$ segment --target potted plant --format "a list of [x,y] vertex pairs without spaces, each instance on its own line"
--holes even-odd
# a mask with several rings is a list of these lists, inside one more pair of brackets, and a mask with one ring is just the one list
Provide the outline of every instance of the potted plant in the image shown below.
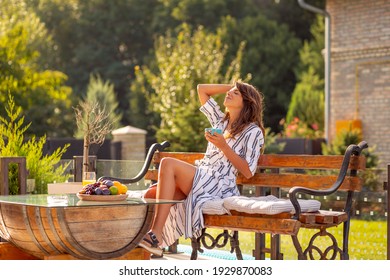
[[112,122],[109,117],[111,113],[106,112],[105,108],[101,108],[98,102],[92,102],[88,101],[80,101],[79,105],[74,108],[77,125],[79,129],[83,132],[83,169],[82,167],[83,177],[88,172],[96,172],[90,167],[89,158],[89,149],[91,144],[96,144],[101,145],[104,141],[106,136],[112,129]]

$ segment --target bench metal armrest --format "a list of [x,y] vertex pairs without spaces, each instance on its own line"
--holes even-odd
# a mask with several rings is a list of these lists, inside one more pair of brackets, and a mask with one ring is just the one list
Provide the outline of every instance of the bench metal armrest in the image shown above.
[[359,156],[361,154],[362,150],[368,148],[367,142],[363,141],[357,145],[353,144],[348,146],[344,155],[344,156],[341,168],[336,181],[330,188],[323,190],[315,190],[303,187],[296,186],[291,188],[289,191],[289,198],[294,207],[295,211],[293,218],[298,220],[301,213],[301,208],[298,202],[297,195],[299,193],[313,195],[318,196],[322,196],[329,195],[337,191],[342,184],[344,180],[347,173],[350,161],[351,155],[355,155]]
[[140,171],[135,177],[131,178],[120,178],[107,176],[103,176],[98,179],[98,181],[106,180],[119,181],[124,184],[128,184],[137,182],[141,180],[146,174],[149,168],[152,161],[154,155],[156,151],[162,151],[171,145],[168,141],[165,141],[161,143],[155,143],[149,148],[147,156],[143,166]]

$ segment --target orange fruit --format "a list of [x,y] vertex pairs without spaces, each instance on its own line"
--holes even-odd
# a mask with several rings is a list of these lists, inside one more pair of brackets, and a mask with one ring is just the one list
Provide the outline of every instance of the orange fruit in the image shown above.
[[128,190],[127,186],[123,184],[119,185],[121,186],[118,186],[118,194],[126,194]]
[[113,181],[113,186],[114,186],[118,187],[122,185],[119,181]]

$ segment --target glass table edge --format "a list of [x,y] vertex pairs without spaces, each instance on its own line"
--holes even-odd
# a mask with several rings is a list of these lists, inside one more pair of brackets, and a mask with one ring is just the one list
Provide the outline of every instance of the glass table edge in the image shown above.
[[138,197],[127,197],[126,199],[117,201],[96,201],[82,200],[78,198],[76,194],[28,194],[24,195],[0,195],[0,204],[13,204],[29,206],[46,207],[50,208],[57,207],[77,207],[100,206],[107,206],[118,205],[116,206],[124,205],[122,206],[131,205],[146,205],[169,204],[175,204],[183,202],[182,200],[173,200],[151,199],[146,199]]

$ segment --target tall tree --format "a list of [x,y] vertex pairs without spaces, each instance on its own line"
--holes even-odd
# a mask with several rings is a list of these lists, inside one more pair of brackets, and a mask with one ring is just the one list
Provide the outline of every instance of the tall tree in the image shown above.
[[[252,0],[256,6],[255,10],[260,13],[266,16],[266,17],[279,23],[288,26],[289,30],[294,33],[296,37],[302,41],[311,39],[310,27],[315,20],[316,14],[310,11],[304,9],[299,5],[297,0]],[[326,0],[309,0],[308,3],[312,5],[321,9],[324,9],[325,7]]]
[[195,87],[199,83],[228,83],[239,76],[240,54],[231,62],[231,66],[225,74],[221,75],[221,68],[226,50],[218,35],[207,33],[201,26],[193,32],[185,24],[177,37],[167,36],[160,37],[156,44],[155,50],[157,65],[157,73],[145,66],[136,73],[141,82],[147,81],[153,91],[145,94],[153,111],[158,113],[161,119],[161,123],[156,135],[158,141],[169,140],[172,144],[172,149],[176,151],[200,151],[204,149],[206,143],[204,137],[204,128],[208,126],[207,120],[199,111],[199,103]]
[[[153,46],[152,24],[154,7],[159,4],[159,0],[122,0],[116,1],[94,0],[72,0],[68,1],[54,0],[33,0],[41,18],[47,25],[60,49],[58,68],[68,74],[69,78],[68,84],[73,88],[80,98],[86,90],[91,74],[99,74],[102,79],[111,81],[114,85],[117,99],[122,113],[128,109],[128,102],[127,98],[130,82],[134,77],[134,70],[135,65],[143,64]],[[129,123],[125,118],[124,123]]]
[[324,47],[324,20],[322,16],[317,16],[317,20],[311,28],[313,39],[309,41],[305,41],[304,45],[300,52],[300,62],[296,69],[296,74],[299,80],[292,94],[292,98],[286,118],[287,123],[291,122],[295,118],[296,118],[308,125],[311,129],[322,131],[324,130],[324,74],[324,59],[322,55],[322,51]]
[[[229,45],[226,57],[227,62],[234,56],[241,41],[247,42],[242,62],[243,73],[250,72],[253,76],[252,82],[264,92],[268,105],[265,112],[265,122],[275,130],[281,117],[285,116],[289,100],[296,81],[292,68],[297,62],[296,44],[291,38],[295,37],[301,41],[309,37],[308,27],[314,17],[313,13],[308,12],[301,8],[295,0],[147,0],[124,0],[114,1],[92,0],[25,0],[33,7],[52,35],[56,44],[54,49],[58,52],[50,61],[61,71],[67,74],[69,78],[68,83],[80,99],[86,90],[90,74],[100,74],[104,80],[110,80],[114,85],[120,109],[123,113],[123,124],[132,124],[136,121],[147,122],[145,116],[150,113],[142,111],[138,105],[142,105],[142,99],[133,98],[134,90],[128,88],[134,77],[134,71],[137,65],[156,65],[153,54],[154,39],[169,30],[176,35],[182,22],[194,28],[201,24],[207,31],[215,32],[228,15],[237,22],[229,35],[222,40]],[[312,4],[321,7],[325,0],[310,0]],[[133,101],[133,107],[129,107],[128,99]],[[276,22],[275,27],[265,21]],[[270,28],[269,32],[262,32],[263,28]],[[264,17],[268,20],[259,20]],[[245,29],[240,28],[245,25]]]
[[[26,115],[26,121],[31,123],[29,133],[39,136],[47,135],[50,136],[56,136],[67,135],[71,129],[71,105],[70,100],[72,92],[70,87],[65,86],[66,75],[58,71],[45,69],[40,58],[40,50],[51,45],[50,38],[45,30],[43,25],[35,15],[26,8],[23,1],[13,0],[4,0],[6,5],[0,5],[0,12],[2,16],[0,20],[0,102],[5,104],[8,94],[12,96],[17,104],[22,107]],[[4,108],[0,108],[0,114],[4,115]]]
[[[208,30],[214,32],[219,28],[221,21],[224,17],[229,16],[239,19],[249,16],[253,16],[257,14],[255,1],[251,0],[215,0],[211,1],[207,0],[164,0],[164,9],[168,10],[170,16],[178,22],[178,24],[185,23],[193,27],[202,26]],[[166,26],[167,29],[172,27]]]
[[[115,129],[120,127],[121,114],[118,110],[118,102],[115,95],[114,86],[110,81],[105,81],[98,75],[91,75],[86,94],[85,100],[87,104],[98,104],[99,108],[102,108],[107,114],[107,120],[110,124],[110,129]],[[83,126],[75,132],[75,137],[79,138],[83,138],[85,136],[85,132]],[[111,136],[108,134],[107,138]]]
[[275,131],[278,127],[279,121],[285,117],[290,99],[290,92],[294,89],[295,77],[292,69],[298,61],[298,53],[301,45],[299,40],[288,30],[287,26],[268,19],[261,15],[254,17],[246,17],[241,20],[237,20],[228,16],[224,21],[221,29],[222,39],[229,47],[229,55],[227,57],[234,55],[241,41],[245,41],[246,45],[242,59],[241,73],[252,73],[251,83],[264,93],[265,100],[265,108],[264,117],[265,125],[272,128]]

